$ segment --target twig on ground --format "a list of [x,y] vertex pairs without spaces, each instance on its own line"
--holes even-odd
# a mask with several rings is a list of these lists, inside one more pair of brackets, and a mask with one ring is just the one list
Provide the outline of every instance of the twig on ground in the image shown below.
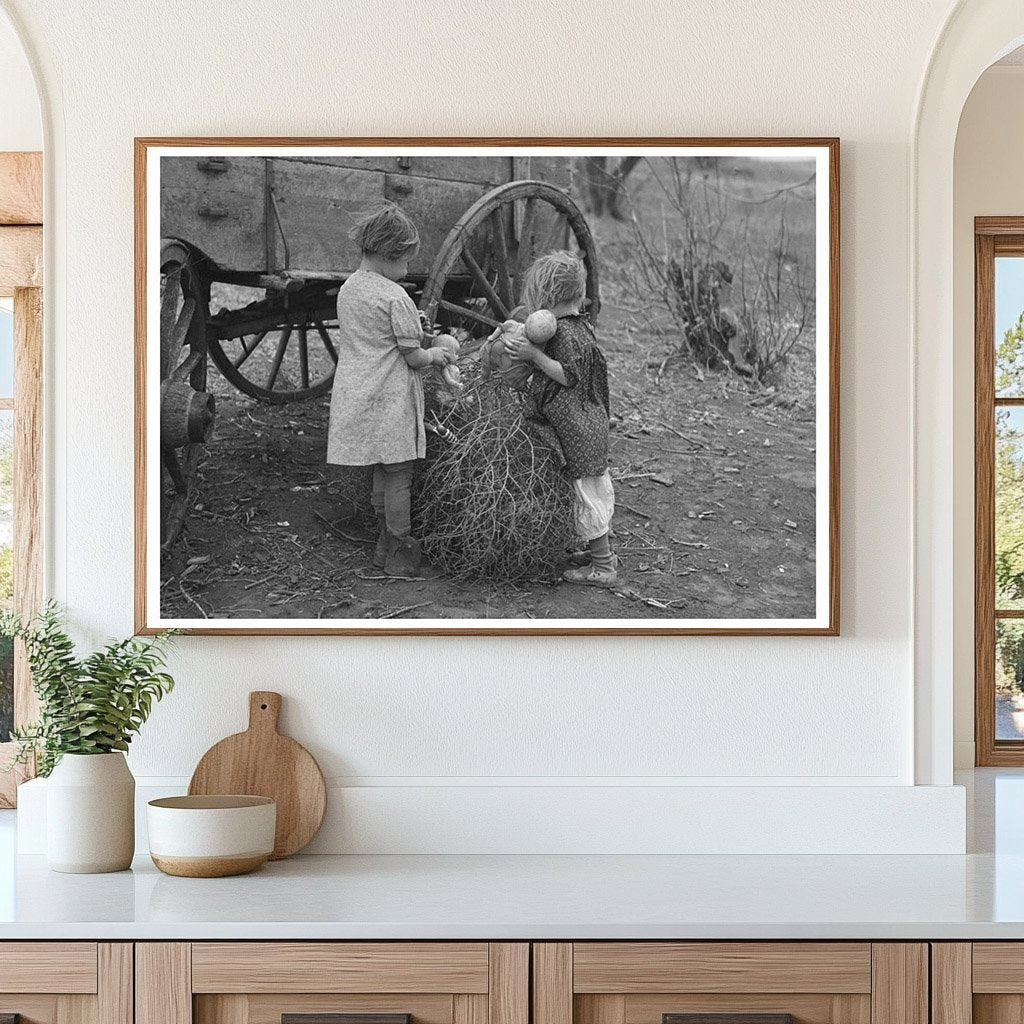
[[259,580],[251,582],[245,585],[244,589],[249,590],[268,582],[275,578],[273,574]]
[[657,425],[661,426],[680,438],[685,440],[694,445],[705,448],[709,446],[701,439],[690,436],[662,421],[655,421]]
[[209,617],[207,613],[203,608],[184,588],[183,583],[179,582],[179,589],[183,597],[198,610],[204,619]]
[[353,543],[364,545],[368,545],[372,541],[368,538],[361,538],[348,534],[332,524],[327,518],[317,511],[314,511],[314,517],[318,519],[333,533],[341,538]]
[[643,518],[648,519],[652,519],[652,514],[641,510],[630,505],[624,502],[616,502],[617,506],[625,509]]
[[661,446],[658,441],[629,435],[623,435],[636,443],[645,444],[659,444],[659,448],[662,453],[690,457],[698,459],[702,459],[714,457],[728,457],[730,454],[727,450],[719,451],[710,450],[706,452],[684,451],[676,449],[665,448]]
[[397,617],[406,613],[423,607],[427,607],[432,602],[421,602],[421,603],[410,605],[395,609],[387,613],[380,615],[379,618],[384,619],[388,619]]
[[418,576],[412,577],[384,575],[366,575],[359,571],[356,571],[352,574],[361,580],[368,581],[416,582],[428,582],[427,578]]

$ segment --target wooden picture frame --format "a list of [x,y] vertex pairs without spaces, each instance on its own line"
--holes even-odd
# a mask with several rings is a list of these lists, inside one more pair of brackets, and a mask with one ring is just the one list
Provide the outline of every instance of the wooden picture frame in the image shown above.
[[[136,631],[149,634],[172,625],[198,634],[481,635],[838,635],[840,609],[839,480],[839,140],[835,138],[282,138],[144,138],[135,139],[135,333],[136,337],[135,480]],[[181,281],[191,273],[183,261],[193,253],[224,282],[256,284],[285,292],[294,278],[288,258],[304,246],[287,237],[277,191],[266,184],[260,200],[247,207],[261,228],[266,259],[258,270],[227,267],[184,234],[161,231],[161,159],[186,157],[200,168],[209,187],[197,188],[174,178],[175,198],[208,223],[234,224],[239,233],[251,227],[233,204],[237,198],[221,188],[233,160],[256,156],[295,161],[312,153],[325,163],[354,156],[395,161],[395,168],[381,168],[389,198],[400,202],[408,157],[482,157],[494,154],[512,159],[513,179],[523,160],[599,154],[610,159],[641,153],[644,159],[693,156],[711,159],[805,159],[814,162],[814,276],[820,301],[816,304],[814,434],[814,528],[813,613],[787,618],[692,619],[635,617],[558,619],[504,618],[399,619],[394,617],[313,619],[207,617],[207,610],[192,600],[198,612],[174,616],[161,614],[159,464],[161,422],[153,407],[154,384],[162,380],[154,365],[159,322],[160,264],[167,256]],[[303,269],[300,280],[339,279],[342,272]],[[668,606],[633,592],[623,598],[663,610]],[[196,363],[185,359],[180,368],[191,381]],[[432,603],[428,600],[397,609],[396,616]],[[267,381],[270,392],[282,359],[279,355]],[[169,477],[187,478],[186,468],[169,469]],[[239,358],[247,358],[249,342],[243,336]],[[162,239],[184,249],[160,249]],[[513,225],[526,219],[513,208]],[[308,368],[302,364],[303,383],[309,385]],[[189,495],[187,480],[178,493]],[[180,326],[181,339],[192,328]],[[177,309],[185,308],[182,290]]]

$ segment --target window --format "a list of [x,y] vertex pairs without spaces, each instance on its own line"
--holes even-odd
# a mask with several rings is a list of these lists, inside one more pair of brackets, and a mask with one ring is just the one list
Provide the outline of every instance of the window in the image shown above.
[[1024,765],[1024,218],[977,218],[976,223],[976,616],[976,760],[979,765]]
[[[12,607],[26,618],[38,612],[42,598],[42,429],[42,154],[29,152],[0,152],[0,606]],[[22,649],[0,640],[0,766],[7,766],[15,751],[9,740],[11,727],[33,720],[38,713]],[[0,807],[14,805],[17,782],[31,771],[0,772]]]

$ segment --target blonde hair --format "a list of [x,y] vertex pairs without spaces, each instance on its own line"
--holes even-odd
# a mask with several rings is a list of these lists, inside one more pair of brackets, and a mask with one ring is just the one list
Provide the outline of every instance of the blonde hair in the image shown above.
[[420,240],[418,230],[410,218],[395,204],[387,203],[362,216],[349,231],[349,237],[358,244],[362,253],[377,255],[388,260],[395,261],[411,257],[418,249]]
[[530,265],[525,278],[522,298],[529,311],[570,303],[582,303],[586,293],[586,269],[581,256],[565,250],[553,252],[539,257]]

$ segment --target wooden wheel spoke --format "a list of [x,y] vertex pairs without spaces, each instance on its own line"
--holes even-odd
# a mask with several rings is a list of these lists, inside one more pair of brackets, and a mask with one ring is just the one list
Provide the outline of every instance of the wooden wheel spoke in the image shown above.
[[292,327],[289,326],[282,330],[279,342],[270,368],[265,386],[267,391],[273,391],[274,385],[279,374],[292,333]]
[[461,256],[463,261],[469,269],[474,279],[495,312],[496,312],[503,321],[509,318],[509,308],[503,299],[496,292],[477,262],[468,249],[463,249]]
[[205,354],[201,349],[197,349],[191,351],[189,356],[177,366],[169,376],[172,381],[178,382],[182,382],[191,376],[194,370],[203,362]]
[[490,216],[493,244],[492,248],[497,276],[496,287],[507,308],[513,308],[511,285],[511,280],[509,272],[510,261],[502,207],[497,207]]
[[514,289],[517,296],[521,295],[522,281],[531,262],[533,249],[532,236],[536,214],[537,201],[535,196],[529,196],[525,201],[523,216],[517,244],[514,279]]
[[188,485],[176,451],[170,448],[166,448],[161,451],[162,460],[174,487],[175,492],[179,494],[186,494],[188,490]]
[[179,267],[164,274],[162,280],[160,313],[161,333],[165,335],[171,327],[176,319],[177,305],[180,294],[181,267]]
[[169,344],[169,351],[172,355],[172,362],[177,363],[177,354],[186,344],[195,314],[197,305],[195,299],[190,296],[185,298],[173,327]]
[[487,326],[493,329],[500,326],[499,322],[476,311],[441,298],[438,305],[442,308],[454,314],[459,316]]
[[568,221],[564,214],[559,213],[548,236],[545,251],[550,251],[557,247],[566,248],[568,244],[568,234],[569,228]]
[[338,353],[326,328],[325,324],[321,321],[317,321],[316,326],[319,335],[327,352],[336,365],[338,361]]
[[298,332],[298,347],[300,378],[300,384],[303,389],[308,389],[310,384],[308,353],[307,328],[301,325]]
[[256,336],[251,346],[247,342],[244,336],[240,339],[241,341],[243,352],[232,364],[236,370],[243,365],[248,358],[253,354],[269,332],[264,330]]

